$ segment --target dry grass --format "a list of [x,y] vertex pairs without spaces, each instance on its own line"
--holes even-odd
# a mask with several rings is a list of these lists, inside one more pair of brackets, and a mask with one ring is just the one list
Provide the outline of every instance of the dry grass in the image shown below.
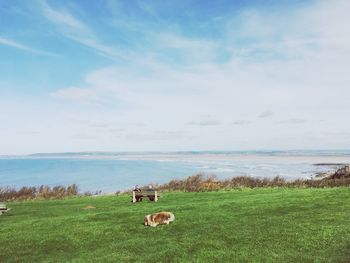
[[158,185],[157,189],[161,190],[172,191],[200,192],[207,191],[216,191],[222,189],[247,188],[270,187],[289,187],[291,188],[296,187],[307,188],[311,187],[316,188],[334,187],[345,186],[350,186],[350,178],[333,179],[327,178],[317,180],[311,179],[299,179],[292,181],[288,181],[281,177],[277,176],[273,178],[261,178],[245,176],[241,176],[223,180],[219,180],[214,176],[209,176],[202,174],[197,174],[182,180],[172,180],[168,183],[162,185]]
[[41,199],[61,199],[65,197],[74,196],[78,195],[78,186],[75,184],[66,187],[62,186],[48,187],[50,186],[43,185],[39,187],[23,187],[17,190],[18,189],[8,187],[0,188],[0,201],[22,200]]
[[[218,180],[215,175],[196,174],[185,179],[174,179],[167,183],[160,185],[156,185],[155,189],[166,191],[202,192],[215,191],[228,189],[247,188],[287,187],[290,188],[322,188],[331,187],[350,186],[350,177],[335,178],[332,176],[321,179],[297,179],[292,181],[288,181],[281,177],[277,176],[273,178],[261,178],[246,176],[242,176],[234,177],[230,179]],[[39,199],[61,199],[67,197],[79,195],[77,185],[75,184],[66,187],[62,186],[48,187],[50,186],[30,187],[23,187],[18,190],[8,187],[0,188],[0,201],[24,200]],[[101,194],[101,190],[94,192],[86,192],[82,195],[89,196]],[[122,192],[116,192],[117,196]],[[147,190],[146,186],[141,188]]]

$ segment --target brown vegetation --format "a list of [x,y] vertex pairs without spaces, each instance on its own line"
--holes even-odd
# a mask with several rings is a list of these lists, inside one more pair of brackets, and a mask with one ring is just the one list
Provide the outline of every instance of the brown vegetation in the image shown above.
[[329,187],[350,186],[350,178],[339,178],[341,179],[326,178],[318,180],[310,179],[299,179],[291,181],[288,181],[281,177],[277,176],[273,178],[261,178],[245,176],[241,176],[223,180],[217,180],[215,176],[207,176],[203,174],[197,174],[182,180],[172,180],[168,183],[156,187],[160,190],[173,191],[202,192],[203,191],[214,191],[222,189],[248,188],[267,187],[309,187],[320,188]]
[[43,186],[37,187],[23,187],[18,190],[14,188],[7,187],[3,188],[0,188],[0,201],[20,200],[43,199],[61,199],[67,197],[78,195],[78,186],[75,184],[66,187],[62,186],[58,186],[52,187],[41,185]]
[[[213,175],[196,174],[185,179],[176,179],[164,184],[155,186],[156,189],[166,191],[177,191],[194,192],[215,191],[225,189],[249,188],[268,187],[299,187],[306,188],[311,187],[315,188],[336,187],[344,186],[349,187],[350,185],[350,173],[349,166],[347,165],[322,179],[297,179],[292,181],[288,181],[281,177],[277,176],[273,178],[261,178],[246,176],[240,176],[229,179],[219,180]],[[66,187],[62,186],[48,187],[50,186],[30,187],[23,187],[18,190],[8,187],[0,188],[0,201],[22,200],[41,199],[60,199],[78,195],[78,186],[74,184]],[[102,191],[97,191],[95,192],[84,192],[85,196],[99,195]],[[118,195],[124,192],[119,191],[115,194]],[[147,187],[142,187],[142,189],[147,189]]]

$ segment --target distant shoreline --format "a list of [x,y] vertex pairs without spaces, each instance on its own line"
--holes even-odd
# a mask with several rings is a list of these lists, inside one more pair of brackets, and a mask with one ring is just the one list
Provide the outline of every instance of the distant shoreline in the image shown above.
[[261,152],[257,154],[256,152],[249,153],[229,152],[224,153],[220,152],[214,152],[210,153],[206,152],[198,153],[193,154],[189,152],[183,153],[171,152],[163,153],[148,153],[116,153],[115,155],[99,154],[61,154],[39,154],[15,156],[0,156],[0,160],[46,160],[61,160],[108,160],[131,161],[144,161],[167,162],[179,162],[190,163],[194,162],[198,163],[205,162],[215,162],[219,161],[224,162],[235,162],[243,160],[247,162],[256,162],[270,164],[274,164],[282,161],[282,162],[290,164],[298,164],[302,163],[321,167],[325,166],[334,167],[341,166],[350,163],[350,153],[348,154],[343,153],[338,155],[330,152],[327,156],[325,152],[317,155],[317,152],[310,154],[301,153],[297,154],[294,152],[290,155],[286,152],[278,154],[274,154]]
[[215,174],[222,179],[240,176],[249,176],[261,178],[279,176],[283,177],[287,180],[302,179],[310,179],[333,171],[343,164],[350,163],[350,155],[331,155],[330,151],[328,155],[323,151],[320,155],[300,153],[294,152],[290,155],[283,153],[243,152],[200,152],[193,153],[189,152],[157,153],[119,153],[115,155],[99,154],[71,154],[13,156],[0,159],[0,173],[1,185],[6,185],[19,187],[29,185],[39,185],[43,184],[51,186],[78,183],[82,191],[97,190],[109,192],[131,188],[135,185],[146,185],[150,183],[165,183],[172,179],[181,179],[194,174],[202,173],[210,175]]
[[56,157],[63,158],[75,158],[73,157],[86,158],[90,157],[93,158],[108,158],[127,157],[152,156],[222,156],[274,156],[278,157],[287,156],[291,157],[292,156],[346,156],[350,157],[350,150],[341,150],[269,150],[261,150],[239,151],[133,151],[129,152],[125,151],[117,152],[106,152],[98,151],[94,152],[90,151],[84,152],[62,152],[44,153],[22,154],[6,154],[0,155],[0,158],[58,158]]

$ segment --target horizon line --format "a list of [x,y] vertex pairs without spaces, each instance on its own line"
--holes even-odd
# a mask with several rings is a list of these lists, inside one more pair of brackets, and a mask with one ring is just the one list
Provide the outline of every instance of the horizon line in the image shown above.
[[113,155],[117,154],[121,155],[132,154],[183,154],[210,153],[214,154],[227,153],[295,153],[299,152],[303,153],[314,152],[321,152],[328,153],[335,152],[350,153],[350,149],[256,149],[254,150],[188,150],[166,151],[153,150],[147,151],[76,151],[54,152],[37,152],[25,154],[0,154],[0,157],[25,157],[48,156],[71,155]]

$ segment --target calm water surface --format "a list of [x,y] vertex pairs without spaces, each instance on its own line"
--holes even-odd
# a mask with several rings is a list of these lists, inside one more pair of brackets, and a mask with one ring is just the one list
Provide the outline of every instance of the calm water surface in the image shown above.
[[78,184],[80,191],[90,191],[101,190],[105,192],[112,192],[132,188],[135,184],[144,185],[151,183],[165,183],[172,179],[183,178],[199,172],[216,175],[220,178],[227,178],[235,176],[246,175],[261,177],[271,177],[279,175],[287,179],[304,178],[310,178],[318,172],[328,171],[335,168],[328,166],[315,166],[314,163],[321,162],[350,162],[350,156],[346,155],[334,156],[286,156],[254,155],[206,154],[200,155],[166,154],[146,155],[142,155],[100,157],[95,155],[89,158],[72,156],[56,157],[22,157],[0,158],[0,186],[12,186],[17,188],[23,186],[38,186],[43,184],[52,186],[59,185]]

